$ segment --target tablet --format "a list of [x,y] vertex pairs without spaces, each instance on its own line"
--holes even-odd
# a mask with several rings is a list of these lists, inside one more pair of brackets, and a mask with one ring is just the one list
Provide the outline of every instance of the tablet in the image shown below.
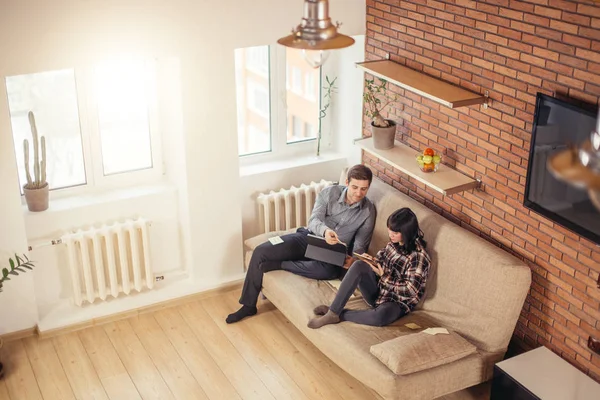
[[341,243],[337,243],[333,245],[327,243],[324,237],[316,236],[308,233],[307,238],[308,245],[304,257],[324,262],[338,266],[343,266],[345,262],[346,256],[348,251],[347,246]]

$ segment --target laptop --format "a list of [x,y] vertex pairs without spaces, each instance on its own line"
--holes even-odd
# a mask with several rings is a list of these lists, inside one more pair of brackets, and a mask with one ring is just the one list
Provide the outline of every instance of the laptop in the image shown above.
[[308,245],[304,257],[328,263],[338,266],[343,266],[348,251],[347,246],[341,243],[337,243],[333,245],[328,244],[325,239],[325,238],[309,234],[307,236]]

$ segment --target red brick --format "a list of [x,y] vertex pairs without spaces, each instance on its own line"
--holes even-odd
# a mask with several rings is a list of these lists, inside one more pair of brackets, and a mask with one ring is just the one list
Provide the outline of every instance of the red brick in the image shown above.
[[511,20],[494,15],[490,15],[488,14],[487,18],[487,22],[488,22],[497,26],[506,28],[510,27],[511,23]]
[[[563,33],[557,31],[552,29],[549,29],[542,27],[537,26],[535,35],[538,37],[531,35],[523,39],[528,43],[532,43],[536,45],[546,47],[547,45],[547,40],[543,38],[551,39],[557,41],[561,41],[562,39]],[[530,42],[531,40],[536,42]]]
[[465,32],[466,34],[466,29],[469,29],[466,27],[474,28],[476,23],[475,19],[468,18],[464,16],[455,15],[455,22],[465,26]]
[[575,53],[575,47],[571,45],[568,45],[560,42],[550,41],[548,43],[548,49],[562,53],[570,55],[574,55]]
[[512,19],[510,27],[515,30],[525,32],[532,34],[536,33],[536,28],[534,25],[528,24],[519,21],[515,21],[513,20]]
[[466,10],[466,14],[465,12],[466,17],[472,18],[472,19],[476,20],[475,26],[476,26],[478,21],[486,21],[487,17],[486,13],[481,12],[474,10]]
[[571,87],[572,87],[583,90],[585,86],[585,83],[581,81],[574,79],[562,75],[558,75],[558,82],[562,83]]
[[600,63],[600,54],[596,52],[583,49],[577,47],[576,52],[576,56],[582,58],[599,63]]
[[499,15],[503,16],[504,17],[516,20],[523,20],[524,16],[523,12],[516,11],[511,9],[501,7],[500,9],[499,7]]
[[597,6],[590,6],[583,4],[578,4],[577,8],[577,12],[580,14],[596,17],[600,17],[600,8]]
[[521,11],[530,12],[530,13],[534,12],[534,5],[526,3],[519,1],[510,1],[510,6],[512,10],[517,10]]
[[511,58],[518,59],[520,56],[520,51],[513,50],[505,47],[498,46],[496,51],[500,54]]
[[480,21],[476,21],[476,23],[475,27],[480,30],[492,33],[497,33],[498,31],[498,27],[499,26]]
[[579,27],[579,35],[582,36],[586,37],[591,39],[600,40],[600,30],[596,29],[581,27],[580,29]]
[[558,9],[549,8],[537,5],[534,8],[534,13],[538,15],[543,15],[550,18],[557,19],[561,19],[562,10],[556,10]]
[[524,21],[525,21],[532,24],[540,26],[544,26],[548,27],[550,24],[550,19],[548,18],[542,17],[538,15],[529,14],[525,14],[524,17]]
[[519,41],[511,40],[509,40],[509,47],[514,50],[518,50],[522,52],[531,53],[533,49],[533,47],[529,44],[523,43]]
[[570,1],[560,0],[549,0],[548,6],[566,11],[575,12],[577,11],[577,5]]
[[556,80],[557,74],[554,72],[544,69],[536,67],[531,67],[531,74],[532,74],[551,81]]
[[563,15],[562,20],[571,23],[575,24],[579,26],[590,26],[591,22],[591,18],[586,16],[564,12]]
[[588,72],[576,69],[574,72],[573,76],[576,78],[580,79],[587,82],[600,82],[600,75],[597,75],[589,73]]
[[561,54],[559,58],[559,60],[561,63],[569,65],[574,67],[577,68],[585,70],[587,67],[588,62],[587,61]]
[[548,60],[558,61],[559,59],[559,54],[555,52],[540,48],[536,47],[533,52],[534,55],[544,58]]
[[537,86],[541,86],[541,79],[537,77],[519,71],[517,74],[518,79],[533,85]]

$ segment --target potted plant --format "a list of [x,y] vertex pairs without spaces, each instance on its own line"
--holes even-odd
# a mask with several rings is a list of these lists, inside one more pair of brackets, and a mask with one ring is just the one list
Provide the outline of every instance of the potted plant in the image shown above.
[[41,162],[39,158],[38,134],[34,114],[30,111],[28,116],[33,138],[34,160],[34,176],[35,180],[32,180],[29,168],[29,143],[27,139],[23,140],[25,166],[27,181],[23,188],[26,201],[29,210],[34,212],[43,211],[48,208],[49,198],[49,186],[46,180],[46,154],[45,137],[41,136]]
[[[9,275],[19,276],[19,272],[24,273],[27,269],[31,270],[34,266],[33,262],[29,260],[25,254],[21,257],[15,254],[14,259],[9,257],[9,266],[2,269],[0,276],[0,292],[1,294],[4,282],[10,280]],[[3,365],[1,361],[1,350],[3,346],[3,341],[0,336],[0,379],[4,375]]]
[[371,119],[371,129],[373,138],[374,148],[383,150],[392,148],[394,144],[396,129],[396,123],[392,120],[383,118],[381,112],[389,105],[397,101],[396,94],[391,99],[388,93],[387,81],[383,79],[379,79],[379,83],[375,83],[375,78],[371,79],[365,79],[365,90],[363,95],[363,99],[365,104],[365,115]]
[[317,142],[317,151],[316,156],[318,157],[320,154],[320,147],[322,135],[322,120],[326,117],[328,108],[330,107],[332,100],[332,95],[337,92],[337,88],[335,84],[337,77],[332,80],[326,75],[326,85],[322,88],[326,91],[323,97],[324,101],[320,110],[319,117],[319,128]]

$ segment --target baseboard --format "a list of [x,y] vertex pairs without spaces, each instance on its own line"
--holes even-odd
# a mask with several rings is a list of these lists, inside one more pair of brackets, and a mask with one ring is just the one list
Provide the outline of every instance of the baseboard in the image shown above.
[[128,318],[188,303],[205,299],[240,289],[243,284],[243,280],[237,280],[206,291],[168,300],[154,304],[123,312],[114,314],[67,326],[40,332],[37,326],[27,329],[2,335],[0,337],[6,342],[29,337],[37,335],[40,338],[48,338],[63,334]]
[[12,340],[17,340],[30,337],[35,336],[37,331],[37,327],[32,327],[30,328],[21,330],[1,335],[0,334],[0,339],[1,339],[5,342],[14,341]]

